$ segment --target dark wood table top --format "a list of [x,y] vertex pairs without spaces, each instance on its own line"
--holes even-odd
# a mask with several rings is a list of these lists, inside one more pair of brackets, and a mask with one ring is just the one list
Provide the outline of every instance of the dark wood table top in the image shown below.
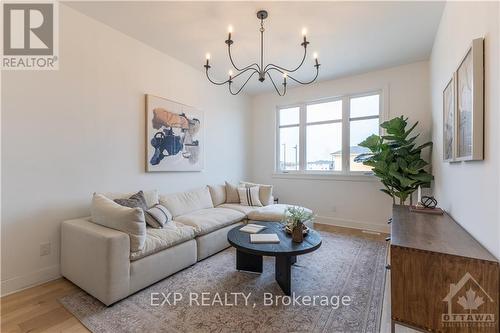
[[292,256],[299,255],[311,252],[319,248],[322,242],[321,237],[318,232],[310,228],[309,233],[304,236],[304,241],[301,243],[296,243],[292,241],[292,237],[283,230],[283,225],[278,222],[259,222],[253,221],[250,223],[266,226],[264,230],[260,231],[259,234],[263,234],[276,233],[280,239],[280,243],[250,243],[250,234],[239,230],[244,226],[240,225],[232,229],[228,233],[228,242],[234,247],[244,252],[258,255],[275,256],[287,255]]
[[426,251],[479,259],[489,261],[497,261],[495,257],[490,253],[464,229],[447,214],[440,215],[436,215],[414,212],[410,212],[408,206],[393,205],[393,220],[391,224],[391,245],[412,248]]

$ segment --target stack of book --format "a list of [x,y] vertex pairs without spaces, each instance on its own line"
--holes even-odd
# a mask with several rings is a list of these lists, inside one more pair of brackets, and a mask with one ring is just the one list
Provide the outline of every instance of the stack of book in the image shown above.
[[248,224],[241,228],[240,227],[240,231],[245,232],[250,234],[250,242],[253,243],[279,243],[280,241],[278,236],[276,233],[268,234],[258,234],[258,233],[266,228],[266,226],[255,224]]

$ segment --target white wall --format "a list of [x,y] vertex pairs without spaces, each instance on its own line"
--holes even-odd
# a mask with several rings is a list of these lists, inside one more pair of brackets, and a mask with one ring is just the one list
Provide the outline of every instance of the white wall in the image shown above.
[[[496,256],[500,259],[500,218],[499,214],[500,192],[500,169],[499,129],[500,125],[499,106],[500,87],[499,48],[499,2],[447,2],[433,48],[431,59],[431,74],[433,133],[435,148],[433,152],[433,161],[435,178],[435,194],[441,205],[469,232]],[[473,39],[485,36],[485,161],[466,162],[450,164],[442,162],[442,92]]]
[[379,191],[381,184],[373,177],[371,181],[322,180],[314,179],[286,179],[273,176],[275,161],[275,111],[277,105],[283,105],[352,93],[356,93],[384,88],[388,89],[388,107],[389,117],[404,115],[408,116],[410,122],[419,121],[418,131],[422,133],[421,140],[430,139],[431,118],[430,109],[428,62],[420,62],[406,65],[307,86],[290,89],[284,98],[272,93],[259,95],[252,99],[253,139],[251,173],[253,180],[275,185],[276,194],[282,202],[302,204],[313,209],[318,216],[318,222],[340,225],[358,228],[387,231],[387,219],[391,214],[392,200],[386,195]]
[[[224,89],[208,84],[203,73],[85,16],[62,4],[60,8],[60,71],[22,71],[2,73],[2,261],[2,294],[59,276],[60,222],[66,219],[88,215],[91,194],[95,191],[129,191],[157,188],[164,192],[178,191],[226,180],[238,180],[246,176],[247,129],[249,100],[245,97],[232,97]],[[206,148],[205,170],[201,172],[181,173],[145,173],[145,93],[150,93],[197,107],[205,112],[206,128],[205,132]],[[39,245],[51,241],[52,251],[50,256],[39,257]]]

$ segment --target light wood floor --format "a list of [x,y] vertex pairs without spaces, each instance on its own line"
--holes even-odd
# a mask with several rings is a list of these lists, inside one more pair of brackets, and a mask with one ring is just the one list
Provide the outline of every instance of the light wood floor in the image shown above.
[[[58,302],[57,299],[66,295],[71,294],[79,290],[79,288],[64,278],[62,278],[31,288],[27,289],[0,299],[0,313],[1,333],[38,332],[70,332],[74,333],[89,332],[81,323]],[[347,228],[316,224],[315,228],[322,231],[345,234],[373,239],[384,239],[388,235],[381,233],[367,233],[360,230]],[[390,332],[390,318],[387,288],[389,281],[387,281],[382,318],[382,322],[381,333],[386,333]],[[407,330],[402,327],[397,327],[396,333],[409,333],[415,331]]]

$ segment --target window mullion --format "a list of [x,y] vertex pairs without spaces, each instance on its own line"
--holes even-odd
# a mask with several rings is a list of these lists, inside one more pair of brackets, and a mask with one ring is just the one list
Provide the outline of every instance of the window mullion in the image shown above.
[[347,174],[349,173],[350,167],[350,128],[349,124],[350,118],[350,100],[348,96],[343,98],[342,107],[342,173]]
[[307,165],[306,156],[306,127],[307,117],[306,104],[301,104],[300,107],[300,111],[299,140],[299,170],[301,171],[305,171],[307,170],[306,165]]

